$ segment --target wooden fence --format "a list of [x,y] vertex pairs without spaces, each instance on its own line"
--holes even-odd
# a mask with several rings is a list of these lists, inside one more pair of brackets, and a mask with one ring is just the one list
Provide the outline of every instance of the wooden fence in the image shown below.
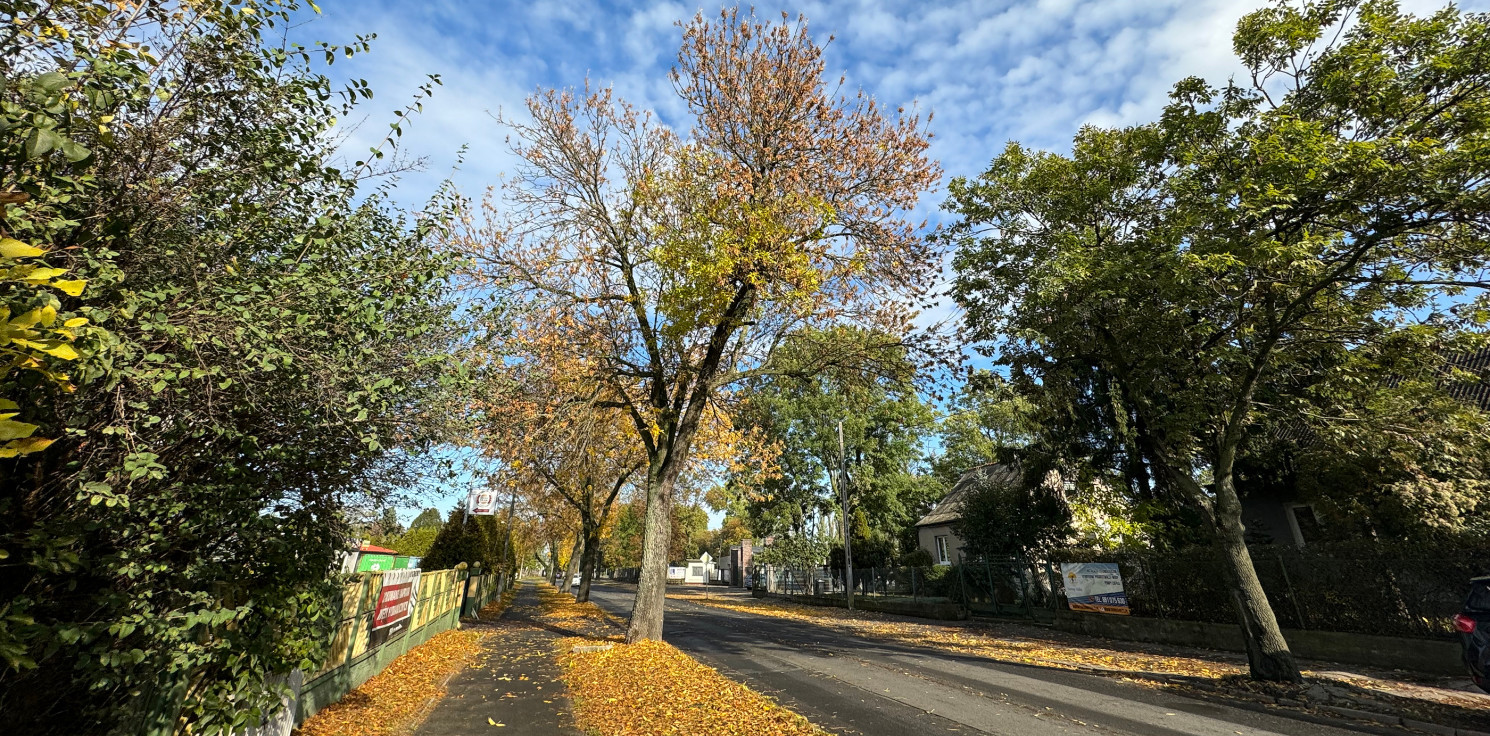
[[373,615],[381,588],[382,572],[364,573],[361,579],[344,587],[341,605],[342,618],[333,639],[331,651],[324,666],[300,686],[296,704],[295,724],[299,723],[367,681],[399,656],[441,632],[456,628],[462,615],[473,615],[499,594],[501,585],[497,575],[476,575],[467,586],[468,570],[462,569],[425,572],[421,574],[412,616],[406,627],[387,637],[371,630]]

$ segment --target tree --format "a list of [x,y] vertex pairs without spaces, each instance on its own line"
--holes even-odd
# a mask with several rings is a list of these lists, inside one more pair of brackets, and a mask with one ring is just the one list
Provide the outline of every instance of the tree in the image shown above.
[[696,505],[675,504],[671,521],[669,557],[670,563],[682,563],[697,557],[706,550],[709,542],[707,511]]
[[399,553],[399,554],[422,558],[426,556],[443,525],[439,526],[421,526],[417,528],[412,528],[391,542],[387,545]]
[[[8,352],[0,360],[23,367],[0,374],[0,436],[51,443],[0,449],[0,550],[9,567],[0,582],[0,703],[8,729],[29,733],[145,732],[160,729],[204,734],[243,731],[281,700],[274,677],[317,666],[329,646],[339,585],[331,571],[351,536],[348,508],[382,506],[386,493],[420,470],[421,451],[443,435],[442,411],[459,380],[449,357],[462,326],[446,283],[454,262],[431,238],[449,209],[434,200],[426,216],[407,221],[361,182],[387,168],[375,160],[394,151],[395,132],[362,162],[343,164],[331,128],[368,92],[361,84],[338,90],[319,69],[320,58],[362,52],[368,45],[300,47],[280,41],[295,2],[176,3],[8,2],[0,38],[0,226],[8,279],[0,288],[7,325],[46,357]],[[23,438],[11,421],[36,427]]]
[[437,509],[433,508],[426,508],[419,513],[409,524],[409,531],[427,528],[433,528],[438,529],[442,524],[441,518]]
[[816,567],[822,565],[829,554],[831,544],[827,539],[814,535],[804,534],[774,539],[771,544],[763,546],[753,551],[753,559],[756,564],[799,568]]
[[855,544],[882,546],[894,555],[912,532],[915,521],[945,490],[920,471],[923,443],[934,428],[934,413],[921,400],[915,388],[916,366],[902,353],[887,352],[875,363],[850,366],[820,366],[817,357],[825,349],[846,354],[857,344],[887,344],[892,338],[839,327],[824,331],[807,330],[777,348],[773,373],[747,381],[739,394],[742,404],[737,421],[752,427],[777,448],[777,472],[756,481],[753,471],[734,476],[730,488],[743,497],[756,534],[800,535],[825,532],[812,527],[843,511],[835,481],[840,467],[840,422],[849,471]]
[[963,542],[964,550],[972,556],[999,555],[1032,555],[1051,550],[1070,536],[1072,515],[1063,494],[1062,481],[1057,473],[1028,477],[1015,466],[999,465],[987,467],[967,477],[963,482],[970,484],[964,497],[960,518],[954,528]]
[[953,400],[937,431],[942,445],[940,454],[931,461],[934,475],[948,488],[952,487],[965,472],[979,465],[996,462],[1008,455],[1009,451],[1023,448],[1032,441],[1037,431],[1032,402],[999,374],[986,370],[978,370],[971,373]]
[[605,395],[561,354],[550,351],[534,351],[530,360],[513,362],[498,358],[487,370],[493,398],[482,406],[479,439],[485,453],[503,463],[504,469],[493,482],[523,495],[531,506],[547,509],[562,505],[577,521],[578,527],[566,577],[560,582],[560,589],[569,592],[576,571],[581,577],[575,593],[577,601],[586,601],[598,558],[601,535],[623,489],[635,480],[645,461],[628,418],[616,408],[602,405]]
[[[1297,681],[1299,673],[1260,586],[1246,546],[1235,473],[1249,427],[1267,412],[1289,413],[1290,405],[1259,407],[1259,391],[1269,384],[1285,387],[1339,367],[1342,352],[1393,345],[1396,365],[1413,377],[1433,373],[1461,334],[1483,328],[1490,204],[1482,157],[1490,110],[1490,33],[1485,19],[1450,8],[1423,19],[1402,15],[1391,2],[1332,1],[1270,7],[1242,18],[1233,42],[1251,80],[1216,89],[1195,78],[1179,82],[1160,122],[1130,129],[1083,129],[1069,156],[1030,152],[1013,143],[978,180],[954,182],[948,207],[960,215],[957,291],[975,338],[1005,340],[1001,358],[1029,381],[1054,384],[1086,367],[1100,371],[1129,415],[1145,465],[1204,515],[1228,567],[1254,678]],[[1467,292],[1475,296],[1467,307],[1447,308]]]
[[421,568],[428,570],[451,569],[462,563],[472,566],[479,562],[483,569],[489,571],[496,567],[496,559],[492,554],[493,548],[486,528],[480,521],[483,517],[467,515],[464,509],[458,507],[450,511],[447,520],[433,540],[427,552],[421,561]]
[[688,139],[681,139],[606,91],[542,92],[527,101],[531,122],[508,121],[522,166],[505,189],[513,215],[463,239],[490,282],[520,306],[518,319],[545,338],[534,343],[567,354],[630,420],[645,454],[646,531],[640,579],[627,640],[661,638],[673,488],[694,455],[696,436],[723,389],[768,365],[770,353],[783,336],[802,327],[834,320],[873,326],[890,335],[906,335],[912,313],[905,305],[934,283],[937,255],[901,215],[940,174],[925,155],[927,143],[919,116],[887,113],[867,95],[839,97],[824,84],[821,50],[808,35],[805,20],[767,24],[731,9],[711,23],[701,15],[686,25],[673,83],[688,112]]
[[722,521],[720,529],[712,531],[706,548],[715,559],[727,559],[732,547],[754,536],[749,524],[742,518],[727,514]]

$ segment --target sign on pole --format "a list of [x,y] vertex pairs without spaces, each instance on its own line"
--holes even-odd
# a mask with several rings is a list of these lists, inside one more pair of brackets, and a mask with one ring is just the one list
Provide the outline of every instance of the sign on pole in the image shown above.
[[416,567],[389,571],[382,574],[382,585],[374,615],[371,630],[375,631],[407,620],[412,614],[414,605],[417,600],[417,592],[422,571]]
[[1070,610],[1126,615],[1131,614],[1119,568],[1118,563],[1062,563],[1060,567]]
[[488,490],[471,492],[468,496],[468,513],[472,515],[495,515],[496,494]]

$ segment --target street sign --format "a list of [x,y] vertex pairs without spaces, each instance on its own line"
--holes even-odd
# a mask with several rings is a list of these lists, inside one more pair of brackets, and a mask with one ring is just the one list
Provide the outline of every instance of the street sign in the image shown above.
[[1129,603],[1124,588],[1118,563],[1061,563],[1062,577],[1070,610],[1125,615],[1130,615]]
[[491,491],[473,491],[468,496],[468,513],[472,515],[495,515],[496,511],[495,505],[496,501],[496,494]]

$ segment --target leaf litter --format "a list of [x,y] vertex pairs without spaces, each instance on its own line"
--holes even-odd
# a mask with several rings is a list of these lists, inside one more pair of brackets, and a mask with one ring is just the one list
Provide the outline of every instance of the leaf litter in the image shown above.
[[[769,698],[718,673],[665,642],[649,640],[627,645],[620,634],[620,620],[590,603],[576,604],[571,598],[550,588],[541,589],[545,624],[562,625],[582,635],[559,640],[557,645],[564,681],[570,691],[577,722],[584,732],[605,736],[678,736],[695,734],[713,736],[826,736],[826,732]],[[597,642],[614,643],[609,649],[594,647]]]

